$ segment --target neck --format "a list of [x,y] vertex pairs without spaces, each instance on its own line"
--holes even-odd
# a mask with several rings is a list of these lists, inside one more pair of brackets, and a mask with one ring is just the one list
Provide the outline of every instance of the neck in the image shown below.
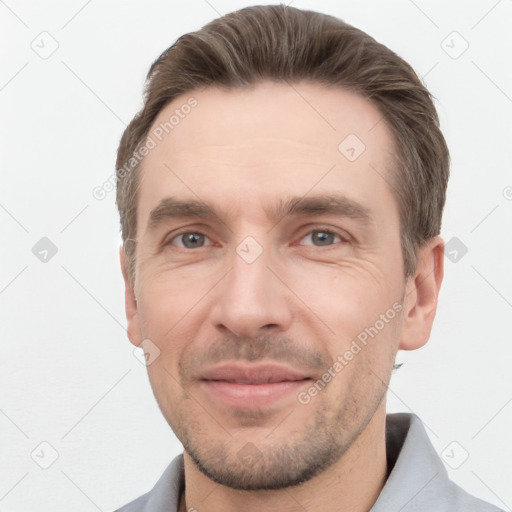
[[366,428],[342,458],[321,474],[299,486],[269,491],[244,491],[236,490],[217,484],[200,472],[186,452],[184,454],[185,480],[185,493],[181,498],[180,511],[228,512],[242,510],[246,512],[278,511],[283,512],[302,510],[327,512],[343,510],[353,512],[368,512],[377,499],[385,482],[387,470],[385,435],[385,410],[381,406]]

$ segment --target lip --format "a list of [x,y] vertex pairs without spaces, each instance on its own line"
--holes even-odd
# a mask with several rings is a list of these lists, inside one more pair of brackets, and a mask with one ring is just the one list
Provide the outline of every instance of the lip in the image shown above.
[[246,365],[234,364],[224,364],[205,370],[200,377],[200,384],[202,388],[210,397],[226,406],[244,409],[254,408],[269,405],[283,399],[303,387],[311,378],[305,374],[284,366],[273,364]]
[[229,364],[225,363],[208,369],[201,373],[200,378],[202,380],[224,381],[243,384],[250,384],[255,385],[291,381],[303,380],[310,377],[309,376],[285,366],[274,364],[245,365],[241,364]]

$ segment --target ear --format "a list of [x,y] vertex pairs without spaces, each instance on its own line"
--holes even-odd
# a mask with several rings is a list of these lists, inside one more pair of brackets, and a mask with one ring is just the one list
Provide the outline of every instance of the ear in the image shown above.
[[401,339],[399,349],[404,350],[413,350],[421,347],[426,344],[430,336],[431,330],[437,307],[438,296],[444,273],[444,241],[438,236],[431,239],[418,249],[416,270],[414,275],[408,279],[406,287],[406,296],[404,302],[404,312]]
[[120,261],[122,273],[125,284],[125,307],[127,322],[127,331],[128,337],[131,343],[136,346],[140,345],[143,339],[141,328],[137,302],[134,289],[134,283],[131,282],[128,276],[124,245],[121,245],[120,250]]

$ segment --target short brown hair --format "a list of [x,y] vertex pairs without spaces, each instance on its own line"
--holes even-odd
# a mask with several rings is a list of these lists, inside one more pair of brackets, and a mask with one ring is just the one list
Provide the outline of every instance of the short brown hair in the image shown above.
[[378,107],[394,136],[397,154],[391,185],[397,198],[400,214],[401,241],[405,276],[413,275],[416,267],[416,251],[424,242],[439,234],[449,172],[449,151],[439,127],[439,120],[431,95],[408,63],[364,32],[333,16],[279,5],[249,7],[228,14],[209,23],[199,30],[182,36],[153,63],[147,75],[143,107],[126,128],[119,145],[117,157],[117,201],[129,276],[133,283],[135,275],[135,243],[137,224],[137,192],[139,181],[140,159],[133,158],[144,142],[155,119],[162,109],[180,95],[212,85],[227,88],[242,88],[267,79],[286,82],[310,81],[359,93]]

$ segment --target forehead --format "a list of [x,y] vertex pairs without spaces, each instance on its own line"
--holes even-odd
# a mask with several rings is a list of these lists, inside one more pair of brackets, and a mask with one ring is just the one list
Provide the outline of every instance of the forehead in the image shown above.
[[138,225],[143,225],[153,207],[165,196],[175,196],[219,204],[239,198],[245,211],[279,197],[291,195],[300,196],[310,191],[343,193],[363,203],[379,195],[391,195],[389,165],[394,152],[393,137],[378,108],[362,96],[349,91],[308,82],[288,83],[263,82],[254,86],[242,89],[225,89],[210,87],[180,96],[160,112],[149,133],[155,144],[142,163],[139,192]]

